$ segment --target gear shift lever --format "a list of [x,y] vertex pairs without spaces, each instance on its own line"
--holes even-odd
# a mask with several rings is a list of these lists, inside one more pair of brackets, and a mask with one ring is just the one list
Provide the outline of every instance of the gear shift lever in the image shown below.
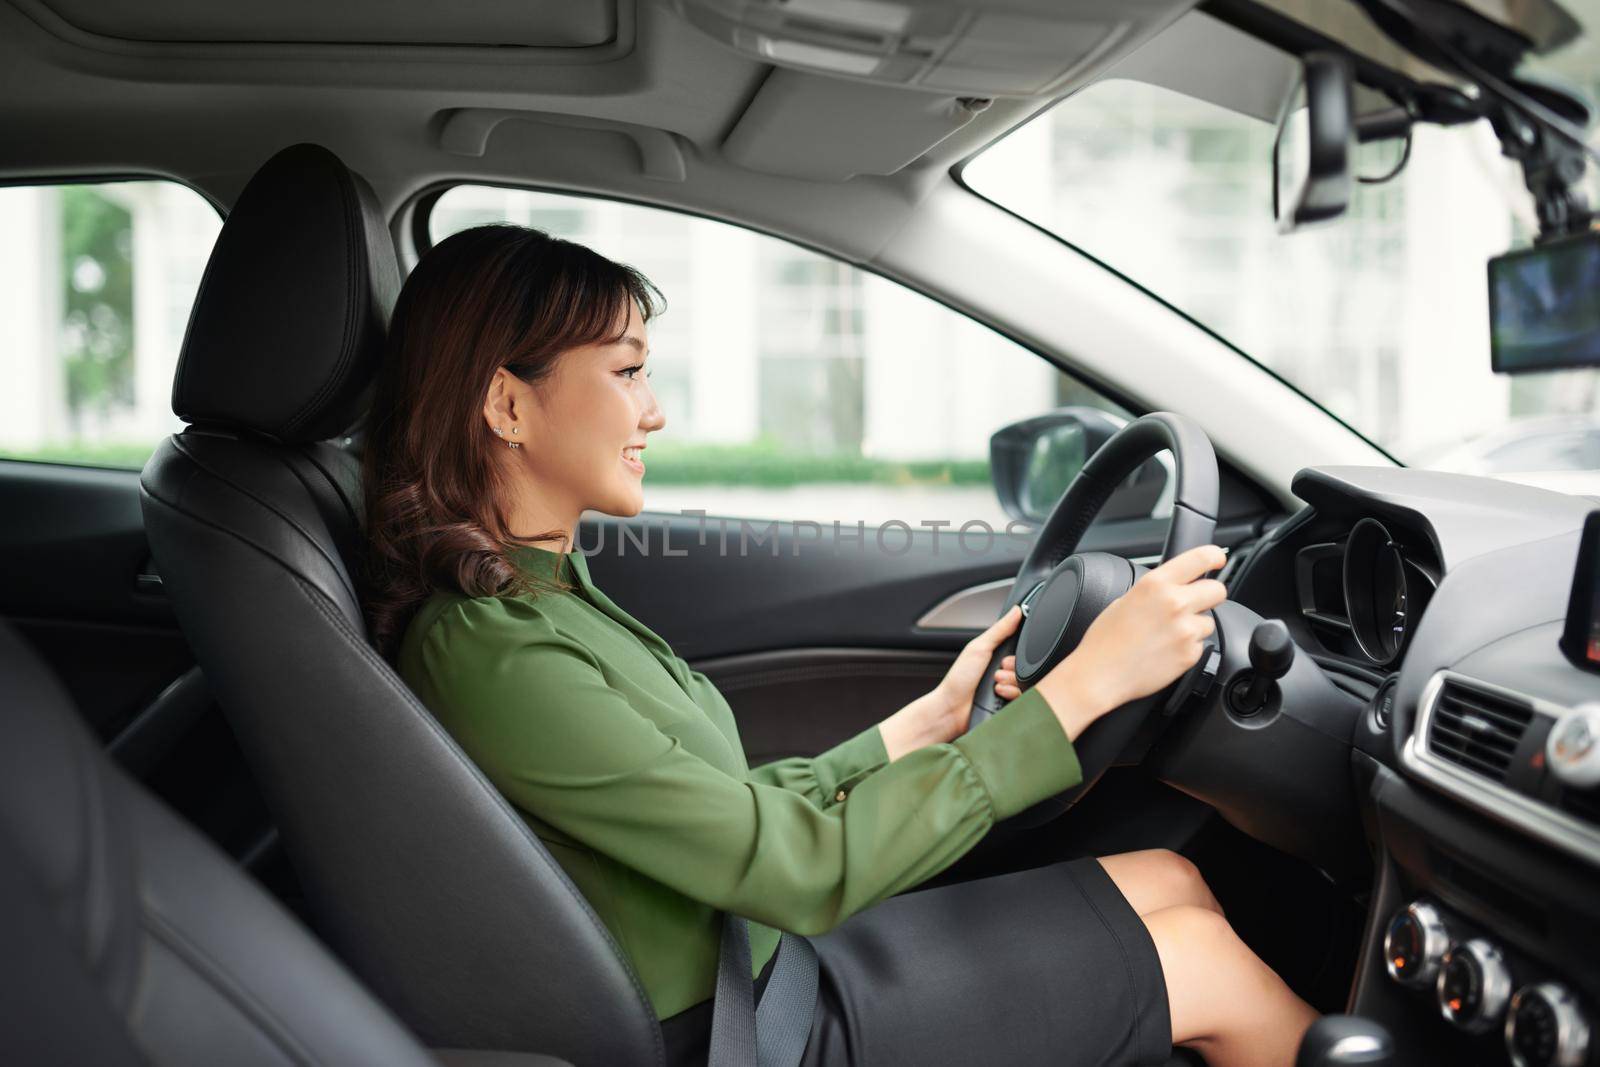
[[1248,653],[1253,670],[1242,692],[1236,691],[1236,698],[1241,714],[1252,715],[1266,708],[1276,682],[1288,672],[1293,662],[1295,647],[1286,625],[1276,619],[1260,622],[1252,632]]
[[1393,1040],[1386,1028],[1378,1022],[1360,1016],[1342,1015],[1328,1015],[1317,1019],[1306,1032],[1297,1055],[1296,1067],[1345,1067],[1350,1064],[1365,1067],[1391,1067],[1396,1061]]

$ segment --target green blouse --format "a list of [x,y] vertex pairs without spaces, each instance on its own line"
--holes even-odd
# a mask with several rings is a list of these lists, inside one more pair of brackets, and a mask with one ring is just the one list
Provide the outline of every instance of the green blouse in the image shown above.
[[770,958],[782,930],[811,936],[830,930],[852,915],[937,874],[967,852],[997,822],[1082,781],[1074,746],[1036,688],[954,742],[928,745],[890,762],[877,724],[815,757],[793,757],[749,768],[729,705],[711,681],[593,585],[583,553],[515,548],[518,566],[577,584],[575,592],[472,598],[439,592],[428,599],[408,626],[396,661],[399,673],[544,842],[627,954],[661,1020],[714,996],[722,909],[748,918],[754,976]]

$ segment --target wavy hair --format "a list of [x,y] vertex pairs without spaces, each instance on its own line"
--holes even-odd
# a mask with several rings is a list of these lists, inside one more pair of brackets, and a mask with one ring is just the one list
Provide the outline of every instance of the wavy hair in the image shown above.
[[498,224],[473,227],[449,237],[423,255],[399,294],[368,417],[363,464],[367,551],[364,566],[367,623],[373,644],[391,663],[414,612],[435,591],[443,590],[471,597],[526,593],[555,587],[518,569],[510,553],[516,546],[561,536],[560,530],[517,538],[509,532],[504,504],[509,488],[489,449],[506,445],[485,431],[481,411],[493,375],[502,366],[530,385],[547,377],[564,351],[621,337],[626,332],[628,301],[635,301],[645,322],[659,315],[666,305],[658,289],[636,269],[612,261],[589,248],[526,227]]

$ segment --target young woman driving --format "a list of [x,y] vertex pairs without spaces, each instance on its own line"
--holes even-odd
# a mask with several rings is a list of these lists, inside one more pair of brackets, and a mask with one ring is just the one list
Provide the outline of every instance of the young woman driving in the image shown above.
[[584,510],[629,517],[642,510],[643,447],[667,422],[650,387],[647,325],[661,304],[643,276],[582,246],[503,224],[459,232],[425,254],[400,293],[370,420],[366,472],[371,634],[404,678],[531,826],[603,920],[639,977],[662,1026],[671,1063],[705,1062],[723,911],[748,918],[753,970],[762,989],[781,930],[809,937],[818,952],[822,983],[804,1063],[1167,1063],[1173,1043],[1194,1048],[1213,1066],[1288,1065],[1315,1012],[1237,938],[1193,864],[1166,849],[1093,857],[907,893],[969,851],[994,824],[1081,781],[1073,740],[1099,716],[1168,684],[1196,660],[1224,586],[1202,576],[1224,560],[1215,545],[1190,550],[1145,575],[1095,621],[1076,650],[1024,693],[1008,659],[995,679],[1007,708],[967,733],[968,709],[994,648],[1018,627],[1016,608],[968,643],[935,689],[821,755],[748,767],[729,706],[711,682],[593,584],[574,537]]

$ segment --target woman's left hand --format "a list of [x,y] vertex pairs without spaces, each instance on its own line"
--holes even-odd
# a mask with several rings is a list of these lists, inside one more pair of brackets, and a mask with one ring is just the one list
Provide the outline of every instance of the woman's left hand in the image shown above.
[[[946,713],[950,719],[951,736],[958,736],[966,730],[978,686],[996,648],[1016,631],[1022,617],[1020,606],[1013,605],[1008,611],[981,633],[966,644],[935,691],[947,706]],[[996,674],[997,695],[1004,700],[1015,699],[1020,694],[1015,673],[1015,656],[1006,656]]]
[[[901,709],[879,725],[891,760],[926,744],[949,741],[966,731],[978,685],[997,647],[1016,631],[1021,618],[1020,607],[1014,606],[987,629],[966,644],[937,687],[929,693]],[[1007,656],[996,673],[996,692],[1002,700],[1011,700],[1020,695],[1015,673],[1015,656]]]

